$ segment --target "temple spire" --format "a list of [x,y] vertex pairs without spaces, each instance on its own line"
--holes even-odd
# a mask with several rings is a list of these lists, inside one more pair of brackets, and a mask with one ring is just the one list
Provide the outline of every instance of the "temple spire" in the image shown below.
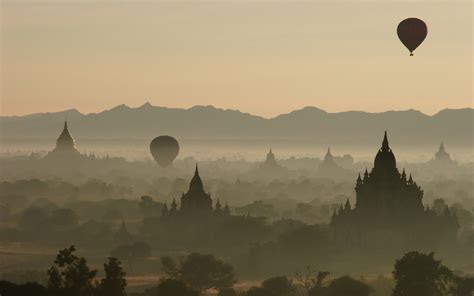
[[194,177],[199,177],[198,165],[196,162],[195,171]]
[[369,175],[367,168],[366,167],[364,174],[364,181],[366,181],[368,179]]
[[195,171],[195,173],[190,183],[189,190],[188,192],[203,193],[204,193],[204,190],[202,181],[200,177],[198,168],[198,164],[196,164]]
[[169,211],[168,210],[167,203],[165,200],[164,205],[162,209],[162,215],[163,217],[168,215]]
[[224,209],[224,213],[230,215],[230,209],[227,202],[226,201]]
[[68,129],[68,124],[66,119],[65,118],[63,130],[62,131],[56,142],[56,149],[61,150],[75,150],[75,142]]
[[384,138],[382,144],[382,151],[388,151],[390,149],[388,140],[387,131],[385,131]]
[[218,198],[215,206],[215,210],[217,211],[220,211],[221,209],[221,205],[219,200]]
[[349,199],[347,199],[344,209],[347,211],[351,210],[351,205]]

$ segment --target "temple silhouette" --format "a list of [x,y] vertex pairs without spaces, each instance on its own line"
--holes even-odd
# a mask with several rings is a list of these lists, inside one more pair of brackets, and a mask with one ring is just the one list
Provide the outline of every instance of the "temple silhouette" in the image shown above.
[[265,161],[260,165],[260,169],[267,170],[273,170],[277,169],[277,170],[282,168],[278,163],[273,152],[271,148],[270,149],[268,153],[267,153]]
[[446,150],[444,145],[442,141],[441,143],[438,150],[435,154],[433,159],[428,162],[429,165],[436,169],[440,169],[445,168],[443,169],[455,167],[459,164],[458,163],[452,159],[450,155]]
[[55,148],[46,155],[45,159],[62,161],[67,160],[67,161],[76,160],[82,158],[83,156],[76,148],[74,139],[69,132],[67,120],[65,120],[63,129],[61,133],[57,139]]
[[405,170],[399,173],[395,156],[389,145],[387,134],[385,131],[382,145],[376,155],[373,168],[370,172],[366,169],[362,177],[358,176],[355,187],[356,195],[356,202],[353,208],[348,199],[345,205],[340,205],[339,209],[334,211],[330,224],[333,231],[334,239],[345,243],[362,244],[381,238],[391,243],[394,239],[399,242],[411,240],[416,241],[423,238],[432,243],[437,238],[446,238],[455,239],[458,226],[457,218],[448,211],[439,215],[422,204],[423,190],[413,179],[411,175],[407,178]]
[[203,183],[199,174],[197,163],[196,165],[195,172],[193,177],[190,182],[189,188],[187,192],[182,194],[180,201],[181,201],[180,207],[178,210],[178,205],[175,198],[173,201],[170,210],[165,202],[162,212],[162,217],[180,215],[188,216],[193,215],[198,215],[214,213],[220,213],[230,215],[230,209],[227,202],[223,208],[218,199],[216,203],[214,208],[213,203],[210,193],[205,192]]
[[329,147],[328,147],[327,151],[325,155],[324,159],[319,166],[319,173],[323,175],[330,176],[336,175],[341,173],[344,172],[344,169],[336,163]]
[[259,164],[257,168],[252,172],[261,177],[269,179],[281,178],[287,176],[288,172],[287,168],[278,163],[277,159],[271,147],[266,155],[265,161]]
[[123,219],[120,227],[114,235],[114,240],[118,243],[124,243],[122,244],[129,243],[132,239],[133,237],[127,229],[124,221],[123,222]]

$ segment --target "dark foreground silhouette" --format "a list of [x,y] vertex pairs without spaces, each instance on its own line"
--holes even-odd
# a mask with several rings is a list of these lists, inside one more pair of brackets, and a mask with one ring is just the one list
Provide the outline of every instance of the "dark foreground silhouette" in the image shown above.
[[[141,293],[131,294],[137,296],[193,296],[204,295],[211,289],[218,292],[218,296],[295,296],[299,295],[316,296],[369,296],[374,289],[362,281],[346,276],[330,278],[330,272],[314,272],[308,267],[306,274],[296,273],[293,277],[283,276],[272,277],[262,281],[260,285],[251,287],[245,291],[237,291],[232,288],[236,282],[233,267],[210,254],[191,253],[176,260],[170,257],[161,257],[163,276],[157,285]],[[31,295],[40,296],[44,295],[61,296],[125,296],[127,283],[121,263],[117,258],[109,257],[104,266],[105,276],[100,280],[96,277],[97,271],[90,268],[87,264],[86,258],[75,256],[76,247],[72,246],[59,251],[53,264],[47,272],[48,278],[46,286],[36,283],[27,283],[19,285],[6,281],[0,281],[0,295],[15,296]],[[434,258],[434,253],[427,254],[416,252],[409,252],[396,261],[393,272],[393,277],[396,283],[392,296],[471,296],[474,292],[474,278],[457,275],[440,261]]]

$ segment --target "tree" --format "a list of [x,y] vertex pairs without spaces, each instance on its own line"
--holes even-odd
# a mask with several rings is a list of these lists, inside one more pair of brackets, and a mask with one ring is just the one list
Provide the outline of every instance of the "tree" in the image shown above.
[[251,287],[250,289],[246,291],[244,295],[247,296],[274,296],[274,295],[270,293],[267,289],[260,287]]
[[108,263],[104,263],[104,270],[106,275],[104,279],[102,279],[100,285],[99,290],[101,296],[126,296],[125,289],[127,283],[125,277],[126,273],[122,270],[121,262],[117,258],[113,257],[108,257]]
[[54,264],[48,271],[49,278],[48,281],[48,289],[51,295],[85,296],[92,295],[94,289],[93,280],[97,272],[96,270],[91,270],[87,265],[86,259],[82,257],[81,258],[74,255],[75,250],[75,246],[69,246],[71,247],[60,250],[54,262]]
[[276,296],[291,296],[295,295],[296,290],[293,284],[292,280],[291,280],[284,276],[276,276],[278,277],[273,277],[266,280],[262,282],[262,288],[266,290],[269,294],[269,295]]
[[230,288],[224,288],[219,290],[218,296],[236,296],[238,295],[236,291],[234,289]]
[[457,281],[458,281],[457,289],[456,292],[456,296],[470,296],[474,295],[474,277],[459,277]]
[[61,209],[57,209],[53,211],[51,215],[50,220],[51,225],[52,225],[57,228],[64,229],[71,228],[77,226],[78,222],[77,216],[75,212],[74,211],[70,209],[63,208]]
[[173,279],[165,279],[161,281],[160,282],[157,289],[157,295],[160,296],[197,296],[199,295],[197,291],[195,291],[190,288],[183,282],[179,280]]
[[30,282],[19,285],[6,281],[0,280],[0,295],[7,295],[5,296],[13,295],[11,296],[20,295],[28,295],[41,296],[45,296],[49,295],[46,288],[38,283],[34,283]]
[[200,292],[211,288],[220,289],[230,287],[235,282],[234,277],[233,269],[231,265],[227,264],[211,255],[205,255],[197,253],[192,253],[180,259],[179,265],[174,262],[171,258],[167,257],[162,258],[163,271],[171,277],[182,281],[194,289]]
[[245,296],[292,296],[296,295],[296,289],[291,280],[284,276],[278,276],[267,279],[263,281],[260,287],[252,287],[244,293]]
[[48,213],[44,210],[39,208],[34,207],[30,207],[23,212],[20,218],[19,222],[19,226],[23,229],[30,231],[34,231],[40,229],[48,228],[49,222],[49,217]]
[[433,209],[436,213],[438,215],[442,215],[448,207],[444,199],[440,198],[438,198],[433,201]]
[[317,272],[307,265],[305,273],[300,273],[298,270],[295,274],[295,280],[298,285],[305,289],[307,295],[318,295],[319,291],[322,289],[322,285],[324,281],[330,273],[328,272]]
[[347,276],[334,279],[325,290],[323,295],[328,296],[348,296],[346,295],[355,296],[368,296],[371,292],[371,288],[363,282],[359,281]]
[[151,248],[147,243],[143,242],[135,242],[135,243],[131,245],[131,250],[132,256],[136,259],[144,259],[149,257],[150,255],[151,257]]
[[158,216],[160,213],[160,208],[158,203],[154,201],[152,197],[146,195],[141,197],[141,199],[139,203],[139,208],[142,213],[145,217]]
[[173,278],[179,278],[180,274],[178,270],[178,267],[176,263],[171,257],[167,256],[164,256],[160,258],[160,259],[162,267],[162,271],[170,277]]
[[452,271],[439,261],[434,259],[434,253],[426,254],[415,252],[409,252],[400,259],[396,261],[393,273],[394,279],[397,281],[392,296],[445,296],[454,295],[455,277]]

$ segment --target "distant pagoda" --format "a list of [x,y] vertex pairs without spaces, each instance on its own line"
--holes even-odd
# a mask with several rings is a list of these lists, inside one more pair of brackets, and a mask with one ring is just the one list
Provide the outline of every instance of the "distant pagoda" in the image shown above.
[[342,169],[342,167],[341,167],[336,163],[332,154],[329,147],[328,148],[323,161],[320,165],[319,168],[320,172],[325,173],[331,173],[340,172]]
[[196,164],[195,172],[189,186],[188,192],[184,193],[181,198],[181,211],[201,212],[210,211],[212,210],[212,200],[209,193],[206,193],[204,190],[203,183],[199,175],[198,165]]
[[326,156],[325,154],[324,159],[319,166],[318,170],[318,174],[324,177],[338,178],[346,173],[347,173],[346,170],[337,164],[331,152],[331,150],[328,146],[328,150],[326,152]]
[[69,132],[67,120],[65,120],[63,129],[61,133],[56,142],[56,147],[51,151],[50,151],[46,157],[49,159],[58,159],[71,160],[71,158],[76,158],[82,156],[76,148],[74,139]]
[[210,194],[205,192],[202,180],[199,174],[199,170],[197,164],[196,165],[194,175],[190,182],[189,188],[187,192],[182,194],[181,199],[181,204],[178,211],[178,205],[175,198],[173,201],[169,210],[165,202],[162,212],[162,217],[171,216],[192,216],[196,214],[208,214],[212,213],[230,215],[230,209],[227,202],[223,208],[219,200],[216,201],[215,208],[213,206],[213,202]]
[[276,160],[275,156],[272,150],[272,148],[271,147],[268,153],[267,153],[265,161],[261,164],[261,168],[266,169],[271,169],[278,168],[280,167]]
[[454,162],[451,158],[450,154],[446,152],[443,142],[441,142],[441,143],[438,150],[435,154],[433,161],[439,163],[452,163]]

